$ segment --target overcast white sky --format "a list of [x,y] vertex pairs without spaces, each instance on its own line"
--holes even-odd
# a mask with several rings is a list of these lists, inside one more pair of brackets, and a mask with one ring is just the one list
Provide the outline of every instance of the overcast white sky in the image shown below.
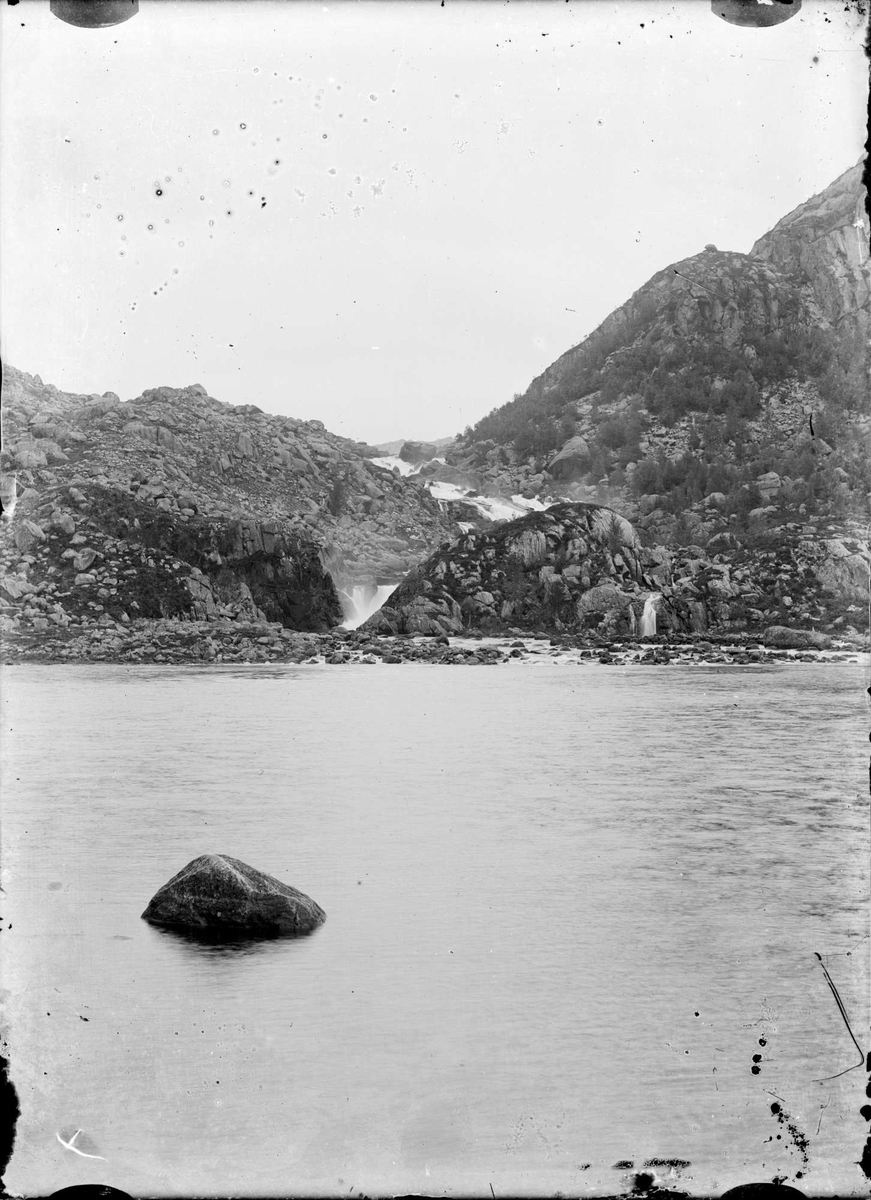
[[135,396],[146,387],[200,382],[217,398],[322,422],[335,432],[367,440],[451,435],[508,399],[658,270],[710,243],[742,252],[789,210],[831,182],[862,154],[867,84],[862,22],[854,7],[805,0],[800,14],[774,29],[738,29],[713,16],[708,0],[586,0],[582,3],[285,3],[280,0],[141,0],[139,16],[110,30],[79,30],[52,17],[47,0],[29,0],[2,10],[2,346],[5,359],[67,390]]

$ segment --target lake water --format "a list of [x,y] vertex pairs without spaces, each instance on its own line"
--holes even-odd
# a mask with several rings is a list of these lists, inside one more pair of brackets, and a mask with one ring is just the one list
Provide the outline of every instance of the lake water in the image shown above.
[[[824,666],[626,668],[510,665],[498,667],[15,667],[5,671],[4,966],[9,1047],[23,1112],[5,1186],[26,1195],[91,1181],[146,1195],[311,1194],[594,1194],[630,1188],[637,1171],[697,1195],[778,1176],[810,1193],[866,1194],[857,1163],[865,1135],[863,1070],[821,1082],[859,1060],[814,953],[823,954],[862,1047],[868,1042],[867,721],[862,667]],[[150,896],[193,856],[226,852],[303,889],[327,910],[327,923],[303,939],[204,947],[139,919]]]

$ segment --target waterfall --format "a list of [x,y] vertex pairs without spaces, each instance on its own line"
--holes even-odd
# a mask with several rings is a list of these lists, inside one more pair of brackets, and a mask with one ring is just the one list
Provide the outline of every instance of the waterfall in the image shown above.
[[4,523],[11,522],[17,502],[17,476],[13,472],[8,475],[4,476],[0,485],[0,505],[2,505],[2,518]]
[[397,584],[387,585],[366,584],[358,585],[338,591],[344,617],[342,627],[350,630],[355,629],[381,608],[392,593],[396,590]]
[[652,637],[656,636],[656,601],[661,598],[660,594],[655,593],[648,596],[645,601],[641,618],[640,633],[641,637]]

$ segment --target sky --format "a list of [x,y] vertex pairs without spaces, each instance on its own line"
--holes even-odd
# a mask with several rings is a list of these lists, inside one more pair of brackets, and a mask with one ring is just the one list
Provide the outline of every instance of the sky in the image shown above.
[[786,213],[830,183],[863,155],[868,77],[860,6],[807,1],[792,19],[769,29],[735,28],[713,14],[707,0],[609,0],[500,2],[315,3],[275,0],[140,0],[139,15],[112,29],[83,31],[57,20],[45,0],[27,0],[0,11],[0,185],[4,199],[0,241],[0,346],[5,360],[67,391],[135,396],[150,387],[199,383],[220,400],[325,423],[329,430],[366,441],[451,436],[509,399],[662,268],[705,247],[745,251]]

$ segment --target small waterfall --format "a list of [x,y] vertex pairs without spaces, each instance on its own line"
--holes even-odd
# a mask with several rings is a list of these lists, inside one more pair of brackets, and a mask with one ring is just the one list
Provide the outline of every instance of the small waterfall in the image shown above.
[[2,519],[4,523],[10,523],[12,519],[17,502],[17,476],[13,472],[1,478],[0,487],[0,505],[2,505]]
[[656,636],[656,626],[657,622],[656,613],[656,601],[661,598],[660,594],[655,593],[648,596],[645,602],[641,617],[640,632],[640,637],[652,637]]
[[339,591],[339,596],[345,619],[342,624],[343,628],[351,630],[355,629],[381,608],[398,585],[384,585],[367,584],[354,586]]

